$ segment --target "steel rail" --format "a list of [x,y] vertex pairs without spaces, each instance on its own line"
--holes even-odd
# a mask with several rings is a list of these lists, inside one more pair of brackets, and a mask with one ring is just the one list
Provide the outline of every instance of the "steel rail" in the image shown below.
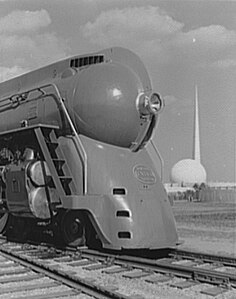
[[[184,250],[174,249],[169,251],[171,252],[165,257],[175,259],[176,261],[180,259],[188,259],[192,261],[196,261],[197,262],[199,260],[203,261],[207,263],[219,263],[225,266],[234,267],[236,268],[236,258],[231,257],[205,253],[203,252],[188,251]],[[99,257],[107,256],[108,254],[104,252],[86,248],[79,250],[85,254],[92,255],[96,255]],[[127,255],[115,254],[110,254],[112,257],[119,258],[126,257],[124,258],[137,259],[142,259],[142,257],[132,256]],[[146,257],[143,259],[149,261],[154,260],[158,261],[159,258],[157,253],[156,259],[155,257],[150,258]],[[73,248],[67,247],[68,250],[76,250]]]
[[170,256],[171,256],[176,259],[183,258],[189,259],[194,261],[198,259],[209,263],[220,263],[224,265],[224,266],[235,267],[236,267],[236,256],[235,258],[228,256],[224,256],[212,254],[205,253],[199,252],[189,251],[177,249],[171,251]]

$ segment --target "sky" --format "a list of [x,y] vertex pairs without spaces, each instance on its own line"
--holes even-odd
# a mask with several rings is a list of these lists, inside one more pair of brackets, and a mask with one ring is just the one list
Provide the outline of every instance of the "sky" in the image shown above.
[[159,125],[154,134],[153,140],[158,147],[164,160],[164,181],[168,182],[171,169],[175,163],[184,158],[192,158],[193,135],[194,95],[195,85],[198,84],[200,119],[201,161],[207,172],[207,180],[211,182],[235,182],[236,170],[236,116],[236,1],[184,1],[130,0],[0,0],[0,82],[72,55],[88,53],[109,47],[118,46],[125,47],[137,53],[146,66],[152,81],[154,91],[159,93],[165,101],[166,106],[160,118]]

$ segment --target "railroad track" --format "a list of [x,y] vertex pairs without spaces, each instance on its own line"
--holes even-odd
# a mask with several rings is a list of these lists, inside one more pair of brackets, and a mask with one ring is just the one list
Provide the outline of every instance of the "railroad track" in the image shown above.
[[[64,271],[59,268],[60,259],[65,254],[61,251],[54,251],[53,253],[46,247],[27,246],[9,242],[2,242],[0,245],[0,261],[1,265],[0,278],[0,298],[9,298],[8,295],[12,298],[42,299],[55,298],[104,298],[135,299],[135,297],[122,295],[115,291],[117,289],[110,286],[103,286],[96,284],[93,280],[84,278],[76,277],[74,271]],[[55,260],[58,259],[58,264],[49,265],[48,260],[52,259],[53,255]],[[14,286],[3,286],[10,283],[18,283]],[[79,297],[82,293],[83,297]]]
[[[211,296],[216,296],[225,292],[232,292],[236,295],[236,259],[184,251],[173,250],[167,258],[157,259],[152,259],[103,253],[98,251],[81,248],[79,250],[65,249],[57,249],[52,247],[26,244],[19,244],[6,241],[2,241],[0,245],[0,254],[4,257],[4,255],[10,255],[12,260],[17,259],[15,262],[27,267],[36,273],[47,276],[54,280],[54,284],[66,285],[68,289],[63,291],[69,293],[62,296],[67,297],[72,296],[69,292],[73,292],[73,297],[69,298],[80,298],[76,295],[82,293],[94,298],[126,298],[133,299],[150,298],[136,292],[123,293],[118,284],[114,285],[109,282],[109,278],[116,275],[120,277],[124,280],[139,280],[148,284],[157,286],[164,283],[173,288],[184,289],[194,287],[198,285],[204,284],[204,288],[199,291],[202,293]],[[89,278],[88,273],[93,273],[97,273],[98,279],[93,278]],[[50,298],[47,293],[45,297],[31,297],[34,298]],[[1,297],[1,287],[0,289],[0,299]]]

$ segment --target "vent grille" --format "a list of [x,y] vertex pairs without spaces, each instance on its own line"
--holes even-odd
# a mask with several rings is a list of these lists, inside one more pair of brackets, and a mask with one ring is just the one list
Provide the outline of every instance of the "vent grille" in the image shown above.
[[124,188],[114,188],[113,191],[113,195],[126,195],[126,189]]
[[120,210],[116,212],[116,217],[130,217],[130,215],[129,211],[125,210]]
[[131,233],[127,231],[121,231],[123,232],[118,232],[118,238],[123,239],[131,239]]
[[102,55],[97,55],[93,56],[89,56],[77,58],[71,60],[70,63],[70,67],[73,67],[78,68],[83,66],[95,64],[102,63],[104,62],[104,56]]

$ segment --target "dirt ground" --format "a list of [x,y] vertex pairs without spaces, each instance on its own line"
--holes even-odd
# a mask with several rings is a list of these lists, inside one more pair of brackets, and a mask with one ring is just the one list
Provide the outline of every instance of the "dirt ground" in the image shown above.
[[226,256],[232,256],[236,258],[236,200],[234,201],[223,201],[215,202],[211,201],[207,202],[199,202],[175,201],[173,207],[175,217],[180,241],[184,243],[179,247],[182,249],[189,249],[208,253],[219,254]]

